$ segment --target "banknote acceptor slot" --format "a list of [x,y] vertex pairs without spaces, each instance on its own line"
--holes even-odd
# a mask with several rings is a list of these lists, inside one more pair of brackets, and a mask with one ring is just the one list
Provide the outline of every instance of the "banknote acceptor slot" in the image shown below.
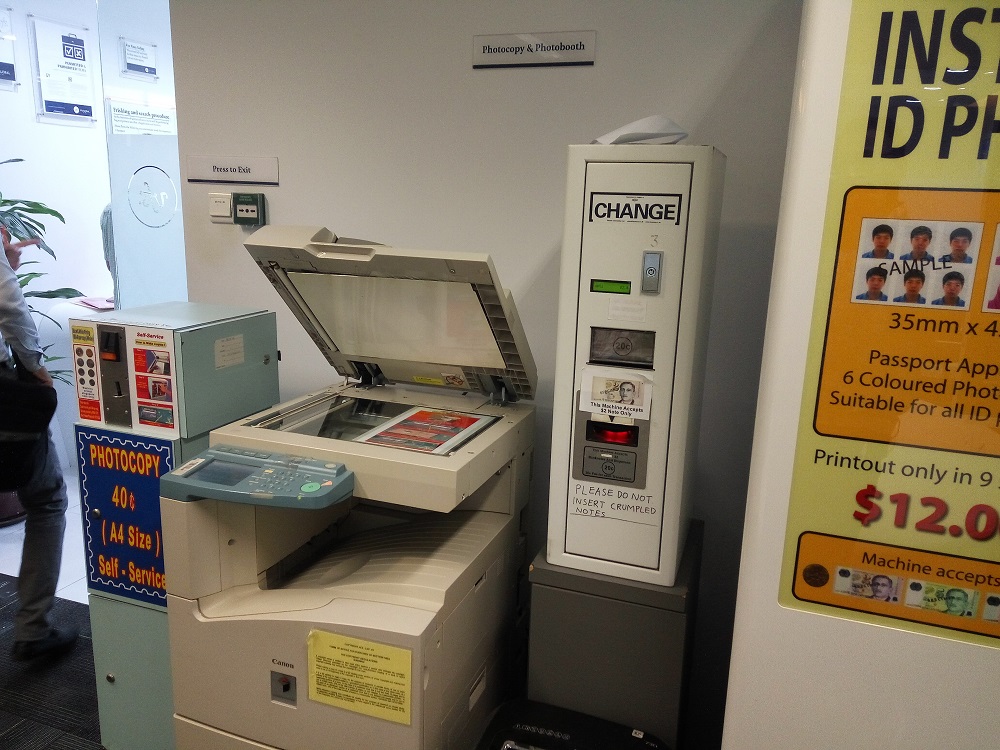
[[128,367],[128,363],[123,355],[125,348],[125,327],[102,324],[97,326],[99,350],[99,365],[101,372],[101,388],[103,397],[104,419],[107,424],[132,427],[132,419]]

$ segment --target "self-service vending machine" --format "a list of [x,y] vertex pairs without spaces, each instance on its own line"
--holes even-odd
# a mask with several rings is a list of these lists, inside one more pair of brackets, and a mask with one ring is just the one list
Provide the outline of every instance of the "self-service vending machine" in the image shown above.
[[159,478],[208,446],[208,430],[276,402],[278,385],[275,314],[260,309],[176,302],[157,304],[70,320],[73,366],[80,420],[75,429],[75,449],[79,469],[89,601],[102,741],[107,750],[173,749],[174,743],[166,602],[167,572],[164,567],[159,494]]
[[546,560],[551,564],[659,585],[673,586],[684,543],[692,485],[693,448],[697,431],[725,157],[712,147],[664,145],[618,146],[570,146],[560,291],[548,529]]
[[[570,146],[557,345],[547,547],[534,561],[530,575],[532,596],[527,698],[651,732],[673,747],[679,735],[684,678],[698,582],[702,529],[689,521],[701,389],[725,157],[712,147],[661,145]],[[567,639],[566,622],[584,626]]]

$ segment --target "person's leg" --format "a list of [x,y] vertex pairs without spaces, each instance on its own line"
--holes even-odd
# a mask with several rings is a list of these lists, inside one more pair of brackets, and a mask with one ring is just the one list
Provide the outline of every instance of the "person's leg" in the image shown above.
[[50,433],[47,440],[42,442],[43,455],[36,463],[35,469],[27,484],[18,490],[20,500],[27,513],[21,566],[18,581],[20,608],[15,617],[14,630],[14,643],[39,641],[50,636],[53,630],[49,620],[60,569],[67,503],[67,495],[54,444]]

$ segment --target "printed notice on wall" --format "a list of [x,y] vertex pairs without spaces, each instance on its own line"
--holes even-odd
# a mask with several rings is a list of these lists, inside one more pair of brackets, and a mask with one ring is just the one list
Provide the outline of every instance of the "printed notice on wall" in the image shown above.
[[1000,150],[997,105],[1000,86],[993,63],[1000,55],[1000,39],[985,10],[962,2],[854,3],[835,148],[789,510],[780,601],[785,606],[1000,647],[1000,365]]
[[6,7],[0,7],[0,89],[6,89],[13,90],[17,81],[14,51],[14,39],[11,10]]
[[133,77],[152,82],[157,81],[156,45],[138,40],[119,37],[119,43],[121,72],[123,76]]
[[410,650],[314,629],[308,636],[309,699],[359,713],[407,725],[411,723],[412,658]]
[[620,417],[649,420],[653,388],[653,383],[643,375],[634,371],[613,370],[606,368],[584,367],[581,373],[581,387],[580,408],[591,413],[613,417]]
[[176,119],[175,110],[171,109],[109,99],[107,103],[107,111],[111,133],[115,135],[171,135],[176,136]]
[[37,112],[39,117],[55,117],[67,120],[92,120],[94,115],[94,98],[92,78],[92,67],[95,53],[85,28],[69,24],[54,22],[38,18],[32,18],[32,35],[38,78],[36,82]]

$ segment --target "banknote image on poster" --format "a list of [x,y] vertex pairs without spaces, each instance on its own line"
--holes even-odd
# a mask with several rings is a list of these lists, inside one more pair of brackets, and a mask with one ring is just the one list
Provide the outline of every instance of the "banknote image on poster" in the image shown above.
[[973,589],[967,589],[945,584],[914,580],[909,583],[905,601],[907,606],[941,613],[959,617],[972,617],[978,611],[979,592]]
[[836,592],[878,601],[891,602],[898,601],[902,581],[900,577],[864,570],[841,567],[837,569],[834,587]]
[[646,420],[650,418],[653,384],[638,372],[610,371],[606,368],[584,367],[581,373],[580,409],[591,413],[611,417],[621,417]]

